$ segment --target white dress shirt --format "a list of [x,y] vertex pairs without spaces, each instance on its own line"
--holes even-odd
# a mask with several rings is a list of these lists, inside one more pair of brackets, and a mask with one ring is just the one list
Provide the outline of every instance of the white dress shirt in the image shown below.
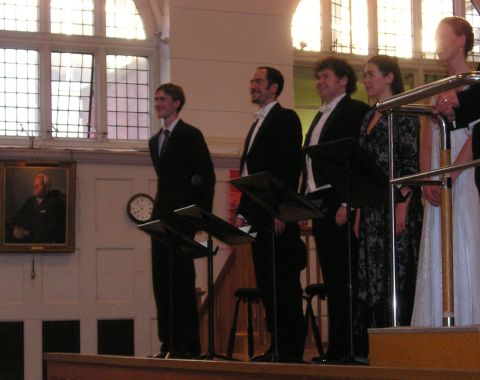
[[[347,93],[343,93],[338,96],[328,103],[321,106],[319,110],[322,114],[314,128],[311,134],[310,139],[308,142],[308,146],[317,145],[322,131],[324,127],[326,121],[338,104],[343,98]],[[315,192],[320,189],[315,183],[314,178],[312,167],[312,162],[311,158],[307,154],[306,159],[306,166],[307,172],[306,191],[305,189],[306,194]]]
[[[249,144],[247,150],[247,155],[249,151],[258,132],[258,131],[263,123],[263,122],[270,111],[278,102],[279,101],[273,101],[264,107],[255,112],[255,115],[257,119],[258,120],[252,133],[250,139]],[[245,161],[242,170],[241,177],[249,175],[246,160]]]

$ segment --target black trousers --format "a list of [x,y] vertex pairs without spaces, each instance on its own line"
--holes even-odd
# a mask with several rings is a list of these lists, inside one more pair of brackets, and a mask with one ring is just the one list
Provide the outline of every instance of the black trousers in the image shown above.
[[[176,353],[188,353],[194,355],[200,355],[199,320],[195,292],[195,271],[193,259],[175,251],[170,250],[156,240],[152,238],[152,272],[153,288],[157,311],[158,336],[163,344],[163,349]],[[173,316],[173,345],[170,332],[171,316]],[[173,273],[173,298],[171,298],[172,291],[171,278]],[[173,270],[172,268],[170,255],[173,255]],[[173,301],[173,309],[170,302]]]
[[[275,239],[277,302],[278,349],[280,354],[295,359],[301,360],[303,356],[306,334],[306,327],[303,315],[302,298],[303,292],[300,281],[300,272],[303,267],[305,253],[299,243],[300,235],[298,223],[288,223],[284,233]],[[252,244],[252,250],[257,286],[262,298],[266,314],[268,331],[273,334],[273,323],[274,305],[272,253],[272,240],[269,226],[254,227],[257,232],[256,242]],[[271,349],[274,343],[272,334]]]
[[[317,253],[320,264],[327,295],[328,315],[329,326],[328,333],[329,343],[328,354],[336,356],[348,356],[350,347],[350,310],[349,277],[348,242],[349,234],[346,223],[340,227],[335,223],[335,215],[340,204],[332,203],[329,208],[325,217],[313,220],[313,233],[315,240]],[[352,239],[352,255],[354,255],[356,250],[356,244],[355,239]]]

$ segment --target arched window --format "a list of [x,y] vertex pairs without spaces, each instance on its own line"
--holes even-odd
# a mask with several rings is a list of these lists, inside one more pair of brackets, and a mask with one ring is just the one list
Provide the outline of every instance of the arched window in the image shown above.
[[320,4],[319,0],[301,0],[298,5],[292,20],[292,34],[293,46],[298,49],[309,51],[320,51],[321,47],[321,40],[320,36],[321,32],[321,21]]
[[[366,0],[332,0],[331,7],[332,50],[336,52],[357,54],[364,55],[368,54],[368,37],[369,33],[368,29],[367,4]],[[359,16],[360,15],[365,15],[365,17]]]
[[473,55],[469,58],[474,61],[479,61],[480,55],[480,18],[479,11],[470,0],[466,0],[465,3],[466,18],[473,27],[474,37],[474,42]]
[[378,53],[408,58],[412,57],[413,50],[412,45],[413,41],[412,20],[411,0],[377,0],[378,39]]
[[[102,144],[123,141],[131,143],[149,138],[151,85],[158,75],[151,70],[157,66],[156,49],[152,29],[144,27],[144,21],[137,10],[136,3],[143,4],[140,0],[0,0],[0,136],[37,138],[46,143],[53,144],[72,139],[98,142]],[[22,144],[22,139],[15,139],[8,142]]]
[[[295,14],[292,21],[292,35],[294,48],[301,50],[326,51],[359,55],[373,54],[377,53],[392,55],[403,58],[435,58],[435,30],[441,18],[454,15],[454,2],[457,6],[456,14],[465,17],[474,27],[475,41],[474,54],[469,58],[475,61],[480,59],[480,18],[479,11],[471,0],[465,0],[465,10],[458,6],[458,1],[450,0],[423,0],[419,2],[411,0],[377,0],[373,2],[362,0],[300,0]],[[373,30],[376,34],[368,36]],[[329,24],[321,26],[321,22]],[[376,9],[370,8],[375,4]],[[320,40],[324,43],[321,47]],[[320,14],[324,15],[321,19]]]

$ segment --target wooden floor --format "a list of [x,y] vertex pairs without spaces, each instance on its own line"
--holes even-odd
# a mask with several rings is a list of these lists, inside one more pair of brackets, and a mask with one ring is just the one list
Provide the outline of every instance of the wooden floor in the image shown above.
[[43,355],[47,365],[48,380],[130,380],[134,379],[149,380],[218,380],[222,379],[253,380],[288,380],[297,379],[301,380],[326,379],[406,379],[439,380],[450,379],[454,380],[473,379],[480,379],[480,370],[446,369],[393,368],[366,366],[341,366],[310,364],[287,364],[184,360],[172,359],[168,360],[134,357],[50,353]]

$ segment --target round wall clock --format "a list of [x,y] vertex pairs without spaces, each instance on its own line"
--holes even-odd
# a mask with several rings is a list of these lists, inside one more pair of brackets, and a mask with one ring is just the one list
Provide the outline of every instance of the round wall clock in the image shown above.
[[136,223],[143,223],[148,222],[151,218],[153,209],[154,201],[152,197],[147,194],[140,193],[132,196],[129,200],[127,204],[127,213],[131,220]]

